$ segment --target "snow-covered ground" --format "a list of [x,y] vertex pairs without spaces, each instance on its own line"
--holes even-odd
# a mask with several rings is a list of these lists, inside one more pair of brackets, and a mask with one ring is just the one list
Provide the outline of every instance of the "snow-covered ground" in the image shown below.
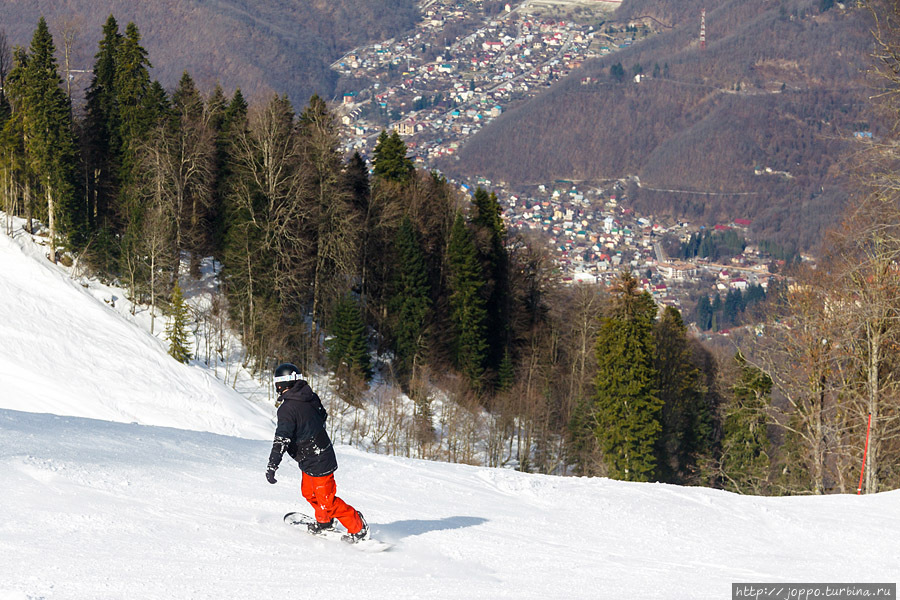
[[374,537],[396,544],[389,552],[367,555],[341,543],[313,538],[281,523],[283,513],[307,508],[299,495],[300,472],[288,461],[278,473],[279,483],[271,487],[264,479],[268,442],[174,429],[0,410],[0,598],[235,598],[728,598],[732,581],[896,582],[900,573],[900,494],[769,499],[739,496],[716,490],[522,474],[518,472],[371,455],[339,446],[338,493],[365,513]]
[[[44,259],[44,248],[33,243],[21,229],[15,240],[0,234],[0,407],[108,420],[177,427],[261,439],[269,437],[274,410],[251,402],[216,379],[209,369],[179,364],[168,356],[165,341],[148,333],[137,321],[150,318],[145,312],[133,317],[124,306],[125,300],[97,285],[82,284],[68,276],[65,269]],[[162,329],[162,320],[157,318],[157,330]]]
[[287,458],[275,486],[267,484],[264,475],[273,429],[271,407],[244,398],[198,365],[184,366],[167,357],[165,345],[91,288],[72,281],[64,270],[47,262],[28,239],[0,237],[0,600],[130,598],[728,598],[732,582],[898,582],[900,572],[900,491],[875,495],[790,498],[745,497],[709,489],[545,476],[368,454],[339,445],[338,494],[365,513],[374,537],[395,544],[389,552],[368,555],[343,544],[313,538],[281,523],[284,512],[308,509],[299,494],[300,473]]

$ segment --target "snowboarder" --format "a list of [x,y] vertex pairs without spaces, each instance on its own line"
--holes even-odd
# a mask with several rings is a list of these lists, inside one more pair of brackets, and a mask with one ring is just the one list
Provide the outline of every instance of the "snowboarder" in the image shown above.
[[298,462],[302,473],[301,494],[314,507],[316,523],[308,526],[309,532],[315,534],[334,529],[334,519],[338,520],[349,532],[341,539],[352,544],[367,538],[368,526],[361,513],[336,496],[336,485],[333,473],[337,468],[337,462],[332,443],[325,429],[327,413],[319,398],[303,378],[298,368],[289,362],[278,366],[274,372],[274,382],[279,395],[276,401],[277,411],[277,424],[273,446],[270,454],[266,476],[270,484],[276,484],[275,473],[280,464],[285,451]]

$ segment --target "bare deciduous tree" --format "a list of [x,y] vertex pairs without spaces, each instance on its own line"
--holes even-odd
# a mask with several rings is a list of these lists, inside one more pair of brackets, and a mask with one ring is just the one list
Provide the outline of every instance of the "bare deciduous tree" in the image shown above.
[[[839,435],[837,417],[846,364],[843,324],[834,312],[831,290],[833,286],[825,272],[806,270],[797,274],[796,283],[786,289],[780,301],[784,309],[779,324],[769,328],[768,335],[762,339],[753,357],[747,359],[770,376],[775,388],[785,400],[786,405],[775,405],[770,409],[774,423],[794,434],[802,443],[803,470],[808,472],[813,493],[825,494],[829,459],[833,459]],[[786,465],[785,470],[796,466]]]
[[63,72],[66,88],[66,95],[69,101],[70,119],[74,119],[72,112],[72,84],[74,77],[72,73],[72,64],[74,48],[75,43],[82,29],[82,18],[77,15],[62,18],[57,22],[56,27],[62,37],[63,63]]
[[341,159],[337,151],[338,139],[334,115],[327,108],[322,100],[315,95],[300,118],[303,154],[303,173],[306,191],[310,194],[305,210],[310,232],[314,235],[315,243],[312,273],[313,293],[311,312],[314,326],[326,316],[330,308],[354,283],[359,271],[358,266],[362,240],[360,219],[351,206],[352,198],[341,177]]
[[0,29],[0,93],[5,94],[6,78],[12,68],[13,54],[8,39],[7,35],[4,29]]
[[242,323],[242,337],[252,358],[259,359],[270,355],[278,342],[274,338],[275,328],[281,319],[281,314],[272,314],[272,306],[259,305],[264,291],[262,283],[257,281],[266,271],[265,264],[274,264],[274,280],[264,282],[274,287],[275,292],[285,306],[296,306],[293,298],[302,297],[309,287],[297,277],[296,265],[307,252],[310,242],[298,227],[303,215],[303,181],[300,171],[301,153],[294,126],[294,115],[287,100],[276,96],[264,105],[252,108],[249,114],[247,127],[239,130],[234,139],[233,172],[230,194],[235,208],[241,215],[232,225],[233,235],[239,242],[233,251],[238,255],[233,257],[232,295],[238,299]]
[[850,397],[857,400],[857,424],[864,428],[870,414],[872,423],[864,486],[867,493],[879,492],[884,443],[898,436],[898,403],[900,387],[894,356],[900,335],[900,208],[900,196],[889,191],[889,182],[861,199],[840,228],[829,241],[830,252],[826,262],[836,278],[837,308],[834,312],[845,334],[844,339],[855,377],[850,379]]

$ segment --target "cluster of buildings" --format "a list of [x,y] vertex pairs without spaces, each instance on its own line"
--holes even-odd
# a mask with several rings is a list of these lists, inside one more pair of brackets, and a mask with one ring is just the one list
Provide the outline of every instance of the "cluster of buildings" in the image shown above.
[[[567,182],[539,186],[517,194],[482,178],[475,183],[495,190],[503,208],[503,217],[510,230],[530,230],[544,233],[557,252],[563,281],[611,284],[624,269],[634,273],[659,305],[685,309],[686,299],[702,293],[723,295],[732,289],[744,291],[754,284],[766,289],[775,276],[770,271],[773,260],[751,244],[724,264],[702,259],[682,260],[666,256],[663,246],[664,238],[685,243],[702,228],[689,223],[668,221],[638,214],[628,207],[624,182],[614,182],[608,188],[586,187]],[[718,225],[717,229],[734,229],[743,234],[751,224],[749,220],[738,218],[730,223]]]
[[515,103],[530,98],[579,66],[588,58],[611,52],[650,32],[646,29],[617,32],[595,30],[593,25],[543,17],[524,8],[507,4],[500,14],[486,15],[481,1],[435,0],[424,8],[422,22],[403,39],[394,39],[356,49],[335,63],[332,67],[349,80],[366,84],[343,93],[340,112],[345,150],[368,153],[382,129],[396,129],[406,140],[418,164],[427,166],[434,160],[454,153],[472,135]]

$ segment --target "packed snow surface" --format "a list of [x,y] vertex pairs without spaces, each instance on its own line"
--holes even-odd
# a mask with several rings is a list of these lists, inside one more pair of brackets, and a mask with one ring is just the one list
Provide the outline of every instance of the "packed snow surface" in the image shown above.
[[98,599],[105,598],[729,598],[731,582],[812,581],[826,582],[897,581],[900,570],[900,494],[787,498],[746,497],[708,489],[522,474],[518,472],[368,455],[344,446],[339,447],[338,494],[366,515],[373,537],[396,545],[384,554],[365,554],[340,542],[317,539],[281,523],[284,512],[309,509],[299,494],[300,470],[287,458],[274,486],[264,481],[268,442],[174,429],[0,410],[0,587],[0,598]]
[[395,545],[387,552],[369,555],[343,543],[317,539],[282,523],[284,512],[310,510],[299,494],[300,472],[288,457],[278,472],[279,484],[269,486],[264,476],[273,428],[270,412],[230,390],[198,365],[183,366],[166,356],[164,345],[42,257],[38,248],[0,236],[0,600],[48,599],[455,598],[730,598],[732,582],[897,582],[900,576],[900,491],[867,496],[768,498],[741,496],[709,489],[523,474],[518,472],[373,455],[338,445],[338,494],[366,515],[373,537]]

